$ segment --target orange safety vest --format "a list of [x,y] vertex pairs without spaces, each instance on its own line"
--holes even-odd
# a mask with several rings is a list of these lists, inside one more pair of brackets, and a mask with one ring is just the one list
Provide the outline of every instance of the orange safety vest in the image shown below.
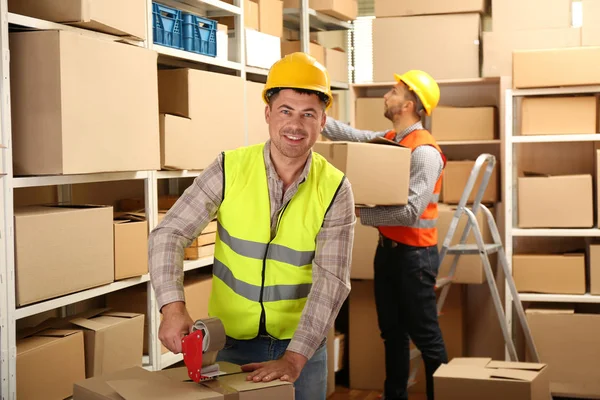
[[[436,183],[431,201],[418,220],[413,226],[382,226],[378,228],[382,235],[394,241],[408,245],[418,247],[425,247],[437,245],[438,235],[436,225],[438,217],[438,203],[441,190],[443,171]],[[427,145],[434,147],[440,154],[442,158],[444,169],[446,165],[446,158],[433,137],[427,130],[415,130],[402,139],[399,144],[411,149],[411,152],[420,146]],[[396,135],[395,131],[390,131],[385,135],[385,139],[394,140]]]

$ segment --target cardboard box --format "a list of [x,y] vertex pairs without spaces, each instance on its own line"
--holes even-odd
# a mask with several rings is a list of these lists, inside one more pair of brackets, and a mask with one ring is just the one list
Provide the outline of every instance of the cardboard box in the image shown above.
[[283,0],[259,0],[259,31],[277,37],[283,37]]
[[[245,27],[251,29],[255,30],[259,30],[259,5],[258,1],[248,0],[244,0],[244,23]],[[213,18],[220,23],[227,26],[229,30],[236,30],[235,17],[231,16],[225,17],[219,17]],[[233,4],[233,0],[224,0],[226,3]]]
[[269,138],[269,128],[265,118],[265,108],[266,106],[262,98],[262,93],[265,85],[261,83],[246,81],[246,96],[247,118],[246,124],[248,131],[248,145],[251,145],[266,142]]
[[385,104],[383,98],[357,98],[355,105],[355,124],[357,129],[376,131],[387,131],[393,129],[393,123],[385,117]]
[[581,46],[582,28],[567,27],[569,28],[551,29],[521,30],[515,31],[483,32],[483,61],[482,76],[487,77],[512,76],[512,55],[514,50],[555,49]]
[[341,82],[348,82],[348,56],[346,52],[339,48],[325,48],[325,65],[332,81]]
[[125,2],[117,0],[73,0],[56,2],[56,0],[10,0],[8,4],[10,12],[49,21],[66,24],[119,36],[129,36],[142,41],[146,39],[146,29],[147,13],[145,0],[130,0]]
[[443,364],[434,374],[435,397],[439,400],[453,400],[457,399],[472,400],[478,399],[495,400],[505,399],[522,400],[547,400],[552,398],[550,391],[548,365],[542,364],[496,361],[486,358],[457,358],[447,364]]
[[[191,118],[192,132],[200,132],[193,140],[198,146],[191,146],[195,159],[190,166],[196,169],[204,169],[216,158],[221,151],[237,148],[244,145],[245,139],[244,118],[231,118],[228,109],[244,109],[244,82],[240,77],[206,71],[185,69],[159,70],[159,100],[161,112],[174,115]],[[229,107],[222,107],[225,103]]]
[[[481,284],[486,282],[486,277],[481,259],[479,255],[461,255],[456,269],[453,282],[461,284]],[[446,204],[438,204],[438,220],[437,224],[438,234],[438,249],[441,250],[452,220],[457,208]],[[477,215],[477,220],[485,243],[492,243],[492,239],[487,220],[483,212],[480,209]],[[438,279],[448,277],[454,256],[449,254],[444,257],[438,272]],[[454,239],[451,244],[454,245],[459,243],[468,219],[467,215],[463,214],[457,225],[454,235]],[[466,242],[468,244],[476,244],[475,237],[472,228]],[[491,265],[495,265],[496,255],[489,255]]]
[[[68,321],[72,326],[84,329],[86,361],[86,378],[113,373],[119,370],[136,366],[141,366],[143,352],[142,351],[143,344],[144,318],[143,314],[121,312],[102,310],[93,310],[74,317],[69,317]],[[61,321],[56,324],[65,323]]]
[[600,330],[600,315],[574,312],[573,308],[557,309],[539,309],[529,308],[527,312],[528,323],[541,360],[548,365],[551,392],[555,396],[566,397],[595,398],[600,392],[600,373],[597,366],[600,349],[597,334]]
[[[355,203],[362,205],[402,205],[407,203],[411,153],[410,149],[394,144],[335,142],[318,142],[313,146],[314,151],[322,155],[337,168],[344,172],[352,185]],[[394,185],[389,184],[389,175],[381,172],[394,170]]]
[[[597,116],[598,104],[596,96],[575,96],[573,97],[526,97],[522,99],[521,108],[521,135],[528,135],[582,134],[594,134],[598,131],[597,127],[598,115]],[[571,121],[566,121],[558,116],[565,113],[570,116]]]
[[[475,161],[448,161],[444,170],[442,181],[442,191],[441,196],[444,203],[453,204],[458,204],[466,186],[472,170],[475,165]],[[483,203],[495,203],[498,199],[498,165],[496,165],[489,180],[488,185],[484,193],[482,200]],[[479,175],[467,203],[472,203],[474,199],[482,180],[487,163],[479,173]]]
[[114,276],[113,207],[95,206],[32,206],[15,209],[16,301],[18,307],[113,282]]
[[[325,67],[325,48],[317,43],[311,42],[309,45],[309,54],[315,58],[321,65]],[[300,41],[281,41],[281,55],[282,57],[288,54],[301,51]]]
[[[356,0],[309,0],[309,7],[312,9],[344,21],[350,21],[355,19],[358,15],[358,5]],[[300,4],[299,0],[284,0],[284,8],[300,8]]]
[[582,46],[600,46],[600,2],[596,0],[582,0],[582,18],[583,16],[582,25]]
[[522,30],[528,30],[560,28],[569,28],[571,25],[571,0],[505,0],[503,1],[492,1],[492,8],[493,30],[496,32]]
[[[154,372],[147,371],[139,367],[124,370],[104,376],[89,379],[75,384],[73,400],[111,400],[115,399],[134,400],[145,400],[153,398],[168,398],[174,400],[200,399],[205,400],[222,400],[232,398],[243,400],[263,399],[268,400],[294,400],[293,384],[279,380],[261,383],[248,382],[246,379],[247,373],[232,372],[213,380],[205,381],[200,384],[189,384],[189,379],[186,368],[178,368]],[[219,363],[222,370],[226,368],[223,363]]]
[[[378,326],[375,302],[373,281],[352,280],[352,290],[349,297],[349,331],[348,335],[349,345],[349,375],[351,389],[372,390],[383,391],[385,376],[385,363],[384,346]],[[460,284],[451,288],[447,297],[440,323],[449,359],[463,356],[465,349],[465,330],[466,320],[464,315],[465,297]],[[422,375],[425,368],[421,365],[420,370]],[[424,378],[416,380],[424,384]],[[421,391],[415,387],[414,391]]]
[[[478,78],[480,74],[480,40],[481,18],[479,14],[459,14],[390,18],[377,18],[373,20],[373,82],[388,82],[393,81],[394,73],[415,69],[425,70],[437,80]],[[414,40],[414,32],[419,32],[419,40]]]
[[[592,67],[600,62],[600,47],[574,47],[565,49],[514,51],[513,56],[513,88],[526,88],[589,85],[595,85],[600,84],[600,69]],[[552,68],[546,67],[552,64]],[[577,73],[573,73],[576,69]]]
[[431,132],[437,141],[458,141],[481,140],[491,140],[495,139],[496,125],[496,112],[494,107],[447,107],[443,106],[435,108],[432,114],[431,121]]
[[195,130],[191,119],[167,114],[160,114],[161,168],[169,170],[190,170],[201,169],[206,166],[206,161],[198,156],[198,149],[203,147],[206,143],[206,137],[202,135],[202,130]]
[[452,1],[442,0],[431,0],[427,1],[417,0],[375,0],[375,16],[379,18],[384,17],[410,16],[421,15],[442,14],[465,13],[484,13],[486,10],[486,5],[484,0],[456,0]]
[[374,279],[374,262],[376,250],[379,242],[379,232],[377,228],[370,226],[363,225],[360,220],[360,218],[357,218],[357,222],[355,226],[353,247],[352,254],[352,258],[351,271],[350,275],[352,279]]
[[585,285],[585,254],[573,254],[560,255],[552,254],[543,254],[513,255],[513,276],[517,290],[522,293],[577,294],[585,294],[586,290]]
[[597,226],[600,227],[600,149],[596,149],[596,180],[595,178],[596,185],[596,198],[597,222]]
[[[266,69],[270,69],[273,64],[281,59],[281,38],[254,30],[250,29],[245,29],[246,37],[246,65],[248,66]],[[238,49],[235,45],[236,42],[234,37],[230,37],[229,47],[230,51],[229,55],[230,59],[236,59],[235,49]]]
[[518,227],[523,228],[589,228],[593,226],[593,210],[592,179],[591,175],[567,175],[563,176],[530,176],[518,178]]
[[85,378],[85,362],[83,333],[78,330],[53,330],[47,329],[27,337],[17,339],[16,346],[16,369],[17,395],[19,399],[27,400],[46,399],[62,399],[69,398],[73,393],[73,385]]
[[590,287],[590,293],[593,295],[600,295],[600,244],[591,244],[589,247],[589,263],[590,273],[589,277]]
[[142,221],[125,217],[114,221],[114,262],[115,280],[140,276],[148,273],[148,224],[146,220]]
[[157,53],[143,48],[84,36],[67,31],[35,31],[10,34],[11,64],[13,152],[15,175],[69,174],[119,171],[158,170],[160,163],[156,68]]

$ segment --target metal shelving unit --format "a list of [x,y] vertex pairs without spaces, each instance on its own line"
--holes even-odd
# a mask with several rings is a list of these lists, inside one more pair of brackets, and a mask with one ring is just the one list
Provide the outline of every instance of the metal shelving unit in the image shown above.
[[[524,97],[556,95],[591,94],[600,94],[600,86],[578,86],[574,87],[546,88],[519,90],[507,89],[505,97],[505,130],[503,150],[504,158],[502,163],[504,174],[502,187],[505,205],[505,235],[504,242],[509,271],[512,273],[512,260],[515,241],[523,237],[551,238],[555,237],[574,238],[572,237],[587,238],[600,237],[600,229],[595,228],[581,229],[562,229],[555,228],[541,229],[519,228],[517,222],[517,179],[518,173],[516,152],[518,145],[529,144],[592,142],[600,141],[600,134],[571,134],[549,135],[524,135],[516,134],[518,117],[517,106],[517,100]],[[600,303],[600,296],[587,294],[578,295],[519,293],[519,299],[513,299],[506,287],[505,300],[505,310],[507,322],[512,331],[513,301],[534,302]]]
[[[81,301],[90,299],[137,285],[146,284],[148,289],[149,354],[143,356],[143,367],[151,371],[161,369],[181,361],[181,355],[163,354],[158,337],[160,316],[148,274],[115,282],[17,308],[15,302],[14,215],[13,195],[16,188],[54,186],[58,188],[59,201],[70,200],[71,185],[102,182],[137,180],[144,180],[145,211],[150,231],[156,226],[158,221],[158,181],[169,180],[169,185],[176,183],[176,179],[197,177],[201,171],[129,171],[68,175],[14,177],[12,169],[12,154],[10,70],[9,25],[11,30],[63,30],[102,40],[120,41],[157,51],[159,65],[181,66],[237,75],[245,80],[250,77],[264,81],[268,73],[267,69],[248,67],[245,62],[245,37],[243,29],[236,28],[234,32],[236,51],[235,60],[224,60],[153,44],[152,1],[147,0],[147,39],[143,41],[116,36],[20,15],[8,12],[7,0],[0,0],[0,41],[1,51],[0,72],[2,76],[0,83],[0,152],[2,168],[0,172],[0,188],[2,192],[0,199],[0,251],[2,258],[0,265],[0,400],[16,399],[16,321],[51,310],[60,309]],[[284,25],[299,27],[301,34],[302,50],[308,52],[309,31],[336,30],[352,29],[352,24],[309,9],[307,0],[302,0],[299,9],[285,9],[284,14]],[[210,17],[234,16],[236,27],[244,27],[244,0],[235,0],[233,5],[219,0],[157,0],[161,3]],[[211,266],[214,260],[213,256],[184,262],[184,272]],[[350,84],[343,82],[332,82],[333,90],[347,90]]]

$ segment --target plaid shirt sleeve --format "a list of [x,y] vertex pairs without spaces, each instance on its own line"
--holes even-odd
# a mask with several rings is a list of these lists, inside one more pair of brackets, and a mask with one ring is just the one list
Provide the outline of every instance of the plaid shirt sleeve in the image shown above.
[[327,333],[333,325],[341,307],[350,292],[350,272],[352,249],[356,219],[354,211],[354,199],[350,183],[346,178],[326,216],[322,227],[317,237],[315,257],[313,263],[313,283],[298,327],[287,349],[301,354],[310,359],[315,352],[324,341]]
[[327,138],[334,141],[367,142],[377,137],[383,137],[387,131],[376,131],[360,130],[338,121],[330,117],[328,117],[322,134]]
[[183,268],[184,248],[188,246],[216,216],[217,212],[222,200],[223,184],[222,154],[200,174],[169,211],[163,220],[149,235],[149,270],[152,284],[156,294],[159,310],[166,304],[178,301],[185,301],[183,287],[184,273]]

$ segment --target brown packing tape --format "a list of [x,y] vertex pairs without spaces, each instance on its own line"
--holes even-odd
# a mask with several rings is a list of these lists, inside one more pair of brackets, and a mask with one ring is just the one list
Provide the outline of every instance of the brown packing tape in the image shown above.
[[217,318],[209,318],[197,321],[196,320],[195,329],[205,329],[206,333],[203,344],[203,353],[202,365],[203,367],[215,364],[217,359],[218,352],[224,348],[226,339],[226,336],[223,323]]
[[217,379],[209,381],[203,382],[202,381],[202,385],[218,393],[222,394],[225,400],[239,400],[239,392],[231,387],[220,381]]

